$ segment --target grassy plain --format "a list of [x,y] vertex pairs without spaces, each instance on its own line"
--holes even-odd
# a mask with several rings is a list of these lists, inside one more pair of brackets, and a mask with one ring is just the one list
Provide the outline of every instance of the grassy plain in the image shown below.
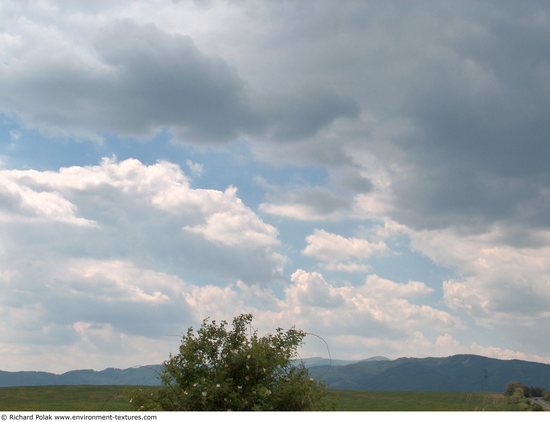
[[520,410],[517,404],[509,404],[507,398],[502,394],[494,393],[435,392],[401,392],[359,391],[331,391],[332,395],[336,404],[336,410],[343,411],[509,411]]
[[24,387],[0,388],[0,411],[33,411],[37,410],[48,411],[123,411],[132,410],[128,395],[135,387],[113,386],[42,386],[38,387]]
[[[502,411],[519,410],[518,405],[508,404],[506,399],[502,394],[492,393],[409,392],[388,392],[340,391],[331,391],[330,395],[339,411],[491,411]],[[0,411],[127,411],[132,410],[129,398],[131,392],[139,387],[109,386],[53,386],[49,387],[30,387],[0,388]],[[146,389],[156,387],[142,387]]]

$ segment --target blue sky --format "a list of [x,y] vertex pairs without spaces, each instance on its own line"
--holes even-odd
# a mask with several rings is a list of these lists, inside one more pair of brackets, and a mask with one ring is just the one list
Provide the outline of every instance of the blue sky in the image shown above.
[[[178,335],[205,318],[230,319],[241,312],[253,312],[260,333],[293,325],[325,338],[334,358],[440,356],[462,353],[550,362],[550,340],[544,334],[550,321],[550,143],[550,51],[550,7],[544,2],[351,1],[285,2],[164,1],[100,2],[49,0],[28,2],[7,0],[0,7],[0,349],[4,370],[49,370],[59,372],[77,368],[125,367],[161,362],[179,346]],[[326,356],[324,344],[311,336],[300,353],[304,356]]]

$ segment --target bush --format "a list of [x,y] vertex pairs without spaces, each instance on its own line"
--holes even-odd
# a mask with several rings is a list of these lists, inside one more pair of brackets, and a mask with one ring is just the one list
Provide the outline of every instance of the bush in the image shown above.
[[508,396],[518,395],[521,391],[521,395],[523,398],[524,394],[524,391],[525,387],[521,382],[517,381],[512,381],[507,384],[505,392],[505,395]]
[[532,409],[530,410],[535,411],[544,411],[544,409],[540,404],[536,403],[532,405]]
[[164,364],[164,371],[161,377],[164,388],[158,391],[147,394],[138,394],[131,399],[135,407],[140,410],[284,410],[312,410],[321,409],[326,406],[326,391],[323,385],[312,379],[304,366],[294,364],[293,359],[297,357],[297,350],[306,334],[302,331],[293,328],[285,331],[280,328],[275,333],[260,337],[251,326],[253,317],[249,313],[234,317],[230,331],[226,321],[219,322],[204,320],[197,333],[190,327],[183,339],[177,355],[171,356]]
[[529,387],[525,387],[524,389],[525,397],[542,397],[544,393],[544,388],[535,386],[531,386]]

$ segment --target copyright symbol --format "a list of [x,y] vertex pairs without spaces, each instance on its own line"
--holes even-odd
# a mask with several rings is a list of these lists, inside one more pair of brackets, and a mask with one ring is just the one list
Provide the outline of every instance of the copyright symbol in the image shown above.
[[8,420],[7,419],[7,415],[3,415],[5,414],[1,415],[1,417],[0,417],[2,421]]

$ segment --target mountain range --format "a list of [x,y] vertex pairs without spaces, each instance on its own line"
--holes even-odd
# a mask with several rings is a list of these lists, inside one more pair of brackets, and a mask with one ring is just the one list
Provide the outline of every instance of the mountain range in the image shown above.
[[410,391],[491,391],[500,392],[505,390],[507,384],[511,381],[518,381],[528,386],[538,386],[550,390],[550,365],[539,363],[517,360],[501,360],[475,355],[455,355],[450,357],[438,358],[402,358],[391,360],[362,361],[342,366],[317,366],[309,368],[313,377],[324,382],[332,389],[361,390]]
[[[442,358],[401,358],[392,360],[379,356],[359,361],[332,360],[320,358],[310,358],[301,360],[313,377],[324,382],[332,389],[363,390],[408,391],[503,391],[509,381],[518,381],[528,386],[538,386],[550,390],[550,365],[518,360],[502,360],[473,355],[455,355]],[[26,371],[18,372],[0,371],[0,387],[54,385],[160,385],[159,375],[162,371],[162,365],[150,365],[125,369],[109,368],[101,371],[87,370],[77,370],[59,374]]]
[[160,385],[159,376],[163,369],[163,365],[148,365],[139,367],[125,369],[109,368],[101,371],[89,370],[75,370],[60,374],[56,374],[45,372],[28,371],[12,372],[0,371],[0,387],[31,386],[60,385]]

